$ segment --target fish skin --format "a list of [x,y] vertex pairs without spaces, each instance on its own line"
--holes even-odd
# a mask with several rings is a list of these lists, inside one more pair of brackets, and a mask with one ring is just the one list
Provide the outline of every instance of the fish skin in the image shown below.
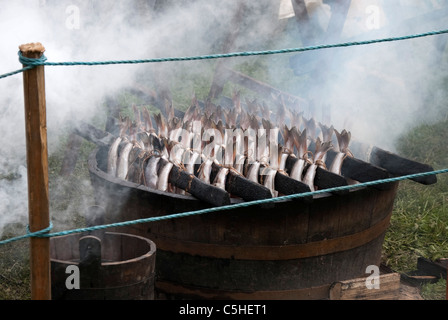
[[164,164],[165,165],[159,167],[158,174],[157,189],[161,191],[168,191],[169,183],[169,175],[174,164],[168,161]]
[[227,166],[233,166],[233,165],[235,161],[236,151],[234,143],[233,145],[232,137],[226,134],[225,133],[224,145],[222,146],[224,153],[224,165]]
[[174,163],[178,164],[182,163],[183,153],[184,155],[185,150],[180,143],[173,143],[173,145],[169,152],[170,160],[171,161]]
[[154,156],[150,157],[145,168],[144,174],[145,176],[145,180],[146,186],[150,188],[157,189],[158,177],[158,166],[160,159],[161,158],[157,156]]
[[142,119],[142,115],[140,109],[138,109],[136,105],[132,105],[132,107],[134,114],[135,121],[135,125],[138,131],[140,131],[142,127],[143,124]]
[[257,158],[259,162],[265,163],[269,162],[269,141],[266,134],[266,131],[260,130],[259,128],[258,137]]
[[329,127],[319,122],[319,125],[321,129],[322,137],[322,141],[324,142],[331,141],[334,131],[335,131],[333,126],[331,126]]
[[129,169],[129,156],[131,151],[133,147],[133,143],[127,142],[120,154],[118,158],[117,174],[116,175],[118,178],[125,179],[127,178],[127,174]]
[[244,166],[246,158],[245,156],[240,154],[236,154],[234,163],[233,168],[238,172],[241,174],[243,174],[244,170]]
[[151,133],[155,133],[155,129],[154,128],[149,110],[145,107],[143,107],[142,114],[143,120],[144,120],[142,125],[143,125],[145,131],[151,134]]
[[290,155],[291,154],[287,152],[283,152],[281,155],[281,158],[279,166],[279,170],[280,170],[284,171],[286,166],[286,161],[287,159]]
[[210,184],[210,177],[212,166],[213,161],[209,159],[206,159],[204,163],[202,165],[198,174],[198,178],[202,181],[206,183]]
[[267,143],[270,146],[267,146],[268,157],[269,165],[272,168],[278,170],[280,166],[283,148],[273,136],[275,135],[274,130],[270,130],[269,135],[271,137]]
[[339,152],[337,152],[335,157],[330,167],[330,170],[332,173],[341,174],[342,164],[344,159],[347,155],[351,155],[351,153],[348,148],[351,136],[351,133],[347,131],[345,129],[340,133],[336,130],[334,130],[338,142]]
[[225,188],[226,178],[229,171],[229,169],[224,167],[221,167],[218,172],[218,173],[215,178],[213,184],[214,185],[224,190],[225,190]]
[[323,142],[322,143],[319,137],[316,140],[316,148],[314,156],[314,163],[319,162],[317,161],[322,161],[328,150],[332,149],[333,147],[331,141]]
[[303,111],[301,112],[294,111],[290,111],[291,115],[291,126],[294,126],[299,129],[300,128],[303,126]]
[[255,162],[251,164],[248,170],[247,177],[247,179],[258,183],[258,179],[260,166],[261,165],[260,162],[256,161]]
[[305,174],[303,181],[305,183],[309,186],[311,191],[315,191],[314,184],[314,180],[316,173],[317,167],[323,167],[322,161],[328,150],[329,150],[333,147],[330,141],[325,142],[321,142],[319,136],[316,140],[316,148],[314,156],[313,163],[309,165]]
[[335,157],[330,167],[329,171],[340,175],[341,174],[342,164],[346,154],[341,152],[337,152],[339,153],[336,153]]
[[316,123],[314,119],[315,118],[305,119],[307,118],[302,118],[309,137],[310,138],[314,140],[316,135]]
[[118,148],[123,138],[119,137],[118,137],[113,143],[109,149],[108,154],[108,158],[107,173],[116,176],[117,172],[118,154]]
[[[199,163],[198,160],[199,158],[200,160],[200,154],[196,152],[190,152],[190,156],[187,162],[184,162],[184,166],[186,163],[186,171],[190,174],[194,174],[194,172],[195,164]],[[187,151],[184,155],[185,156],[187,155]]]
[[296,180],[301,181],[302,181],[302,177],[306,162],[304,159],[300,159],[300,157],[295,163],[292,169],[291,170],[290,177]]
[[305,128],[301,133],[297,130],[293,132],[294,140],[294,146],[296,147],[297,151],[297,155],[299,159],[303,159],[306,160],[307,158],[307,151],[308,147],[307,140],[307,133]]
[[158,128],[158,136],[161,137],[167,137],[168,135],[168,128],[165,117],[164,118],[163,114],[159,113],[154,116],[154,118]]
[[144,131],[141,131],[136,134],[136,138],[135,145],[139,147],[139,148],[143,150],[148,151],[150,150],[150,137],[149,133]]
[[337,138],[339,150],[339,152],[345,153],[349,152],[348,147],[351,137],[351,133],[343,129],[341,133],[340,133],[335,129],[334,131]]
[[264,167],[262,173],[261,173],[263,176],[263,185],[269,189],[272,195],[272,197],[277,197],[278,195],[278,191],[275,190],[275,175],[277,174],[277,170],[272,169],[267,167]]
[[317,165],[313,163],[311,164],[310,164],[308,168],[303,179],[303,182],[307,184],[309,187],[311,191],[315,191],[314,184],[314,180],[317,168]]

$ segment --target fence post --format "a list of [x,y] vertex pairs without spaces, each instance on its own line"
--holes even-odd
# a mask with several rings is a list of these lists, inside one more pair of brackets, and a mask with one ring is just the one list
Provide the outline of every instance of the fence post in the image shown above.
[[[46,110],[45,83],[44,66],[38,66],[29,70],[23,72],[26,137],[27,165],[28,189],[29,219],[29,224],[30,232],[35,232],[48,228],[50,223],[49,214],[48,160],[47,141]],[[34,300],[51,300],[51,280],[50,253],[49,238],[45,238],[31,237],[30,243],[31,298]],[[23,56],[27,58],[40,58],[46,49],[39,43],[22,44],[19,48]]]

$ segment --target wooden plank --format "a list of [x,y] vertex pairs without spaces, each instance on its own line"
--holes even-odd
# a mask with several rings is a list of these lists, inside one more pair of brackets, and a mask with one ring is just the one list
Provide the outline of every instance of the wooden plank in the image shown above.
[[[401,176],[419,173],[434,171],[433,167],[429,165],[405,158],[392,152],[383,149],[376,146],[363,143],[359,141],[351,141],[350,148],[355,157],[359,159],[386,170],[393,176]],[[412,179],[410,180],[426,185],[437,183],[437,176],[435,175],[426,176]]]
[[[321,190],[336,187],[344,186],[348,185],[346,179],[340,175],[336,174],[324,169],[317,167],[316,172],[314,183],[317,188]],[[288,156],[285,166],[286,172],[291,172],[291,170],[298,158],[292,156]],[[336,194],[344,194],[348,193],[348,190],[340,191],[334,193]],[[306,173],[306,169],[305,167],[304,173]],[[304,192],[306,191],[301,191]]]
[[[370,158],[370,163],[376,165],[385,169],[393,175],[396,176],[401,176],[419,173],[434,171],[433,167],[429,165],[420,163],[400,156],[390,152],[377,147],[373,147]],[[411,180],[427,185],[433,184],[437,182],[437,175],[428,175],[430,176],[425,176],[411,179]]]
[[[348,185],[348,183],[346,179],[340,175],[331,172],[320,167],[317,167],[316,172],[315,178],[314,182],[316,187],[320,190]],[[338,191],[332,192],[335,194],[346,194],[350,191],[346,190],[340,190],[342,191]]]
[[383,274],[379,276],[379,288],[367,288],[366,281],[367,278],[360,278],[343,281],[333,283],[329,291],[330,300],[394,300],[399,299],[400,291],[400,273]]
[[[252,181],[246,178],[233,170],[229,170],[226,179],[226,183],[225,187],[228,192],[233,195],[240,197],[246,201],[252,201],[265,199],[272,198],[272,195],[269,189],[262,185],[258,183]],[[213,181],[215,175],[217,174],[221,167],[220,165],[214,162],[212,165],[212,171],[211,180]]]
[[434,276],[438,278],[446,278],[447,272],[447,267],[441,263],[427,259],[428,258],[419,257],[417,261],[417,271],[418,275],[427,276]]
[[[48,159],[47,140],[46,109],[45,84],[44,66],[39,66],[23,72],[24,101],[25,113],[26,140],[27,160],[28,190],[29,214],[29,227],[31,232],[39,231],[47,228],[50,224],[49,211]],[[30,262],[31,276],[31,298],[34,300],[51,300],[51,280],[50,249],[49,238],[40,238],[32,237],[30,240],[30,248],[31,258]],[[40,58],[46,49],[39,43],[32,43],[19,46],[23,56],[27,58],[36,59]]]
[[[306,184],[300,181],[294,179],[284,174],[277,172],[275,178],[275,189],[279,192],[284,195],[289,195],[301,193],[310,192],[310,187]],[[308,201],[312,200],[312,196],[308,196],[303,199]]]
[[[169,182],[181,189],[189,193],[195,197],[208,203],[216,206],[230,205],[230,196],[228,192],[220,188],[202,181],[195,176],[186,172],[176,165],[173,166],[169,175]],[[162,158],[160,160],[161,165],[168,161]]]

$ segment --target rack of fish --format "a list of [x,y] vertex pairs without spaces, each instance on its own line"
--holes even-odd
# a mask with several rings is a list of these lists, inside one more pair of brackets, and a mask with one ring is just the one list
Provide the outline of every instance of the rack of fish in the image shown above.
[[[207,190],[215,193],[218,188],[233,197],[241,198],[246,201],[274,197],[281,195],[311,191],[324,187],[316,182],[316,175],[331,177],[337,185],[346,185],[348,180],[341,176],[341,170],[344,159],[352,156],[348,147],[352,135],[346,130],[339,131],[310,119],[306,119],[302,114],[287,108],[279,101],[274,114],[265,104],[245,99],[245,104],[241,103],[239,94],[235,93],[232,98],[233,108],[223,108],[210,102],[200,105],[197,99],[193,98],[190,106],[181,117],[175,116],[173,106],[168,103],[163,113],[151,115],[146,107],[133,107],[134,116],[132,122],[129,117],[118,120],[117,136],[111,144],[108,153],[107,174],[161,191],[182,194],[198,195],[191,192],[191,178],[198,184],[204,184],[214,187]],[[190,177],[188,183],[172,179],[174,170],[177,177]],[[326,160],[327,154],[331,149],[334,153],[333,159],[327,168]],[[209,201],[209,195],[201,197]]]
[[[233,93],[230,107],[222,107],[208,101],[200,103],[195,97],[185,113],[175,109],[169,102],[160,113],[152,115],[146,107],[133,107],[133,121],[128,116],[117,119],[103,131],[87,124],[82,125],[75,130],[77,134],[107,149],[107,174],[123,181],[129,181],[152,190],[181,195],[190,195],[215,206],[230,204],[232,200],[251,201],[348,185],[418,172],[433,171],[431,166],[415,162],[372,146],[366,159],[354,155],[353,149],[360,149],[356,141],[351,141],[351,133],[346,130],[339,131],[334,128],[304,117],[302,113],[288,107],[279,99],[273,109],[265,104],[246,99],[242,104],[239,93]],[[433,175],[415,181],[424,184],[432,184],[437,181]],[[389,184],[379,184],[371,187],[379,189],[389,189]],[[342,195],[349,191],[333,192]],[[313,199],[308,196],[302,199],[306,201]]]

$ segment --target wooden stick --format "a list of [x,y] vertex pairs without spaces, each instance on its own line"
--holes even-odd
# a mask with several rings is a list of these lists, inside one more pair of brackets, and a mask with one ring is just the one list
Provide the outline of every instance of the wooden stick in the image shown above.
[[[47,142],[46,110],[44,66],[38,66],[34,68],[23,72],[26,139],[28,183],[29,218],[29,227],[31,232],[39,231],[47,228],[50,222],[49,215],[48,159]],[[42,238],[32,237],[30,240],[30,245],[31,293],[32,300],[50,300],[51,296],[50,255],[49,238]],[[41,57],[45,49],[40,43],[23,44],[19,48],[24,57],[37,59]]]
[[[256,182],[252,181],[237,173],[230,169],[226,178],[226,190],[231,194],[240,197],[246,201],[252,201],[265,199],[272,198],[272,195],[269,189],[262,185]],[[211,181],[213,181],[215,176],[223,166],[213,163],[212,168]]]
[[[179,188],[188,192],[197,198],[203,201],[216,206],[222,206],[231,204],[230,200],[230,196],[228,192],[220,188],[202,181],[195,176],[190,174],[185,171],[180,169],[177,165],[174,165],[171,170],[169,177],[169,182]],[[162,158],[161,157],[160,162],[164,163],[168,161]]]
[[[314,184],[320,189],[324,189],[342,186],[346,186],[348,184],[345,178],[339,175],[318,167],[316,170],[316,175],[314,180]],[[298,161],[298,158],[292,156],[288,156],[285,167],[287,172],[290,172],[296,161]],[[348,189],[343,191],[337,191],[332,193],[339,194],[344,194],[348,193]]]
[[[390,152],[377,147],[373,147],[370,158],[371,163],[385,169],[393,175],[396,176],[401,176],[418,173],[434,171],[433,167],[429,165],[410,160]],[[428,185],[435,184],[437,181],[437,177],[438,176],[434,175],[419,177],[410,179],[421,184]]]
[[[357,158],[367,162],[375,166],[385,169],[391,176],[400,176],[418,173],[429,172],[434,171],[433,166],[408,159],[394,153],[385,150],[378,147],[357,141],[351,141],[350,146],[350,150],[354,155]],[[437,175],[430,175],[409,179],[425,185],[429,185],[437,183]]]
[[[341,175],[345,177],[362,183],[372,181],[386,179],[390,177],[388,171],[382,168],[376,166],[372,164],[353,157],[347,156],[342,163],[341,171]],[[337,152],[333,150],[329,150],[327,153],[326,163],[329,168],[332,163],[337,153]],[[390,184],[378,184],[371,187],[380,190],[390,190]]]

